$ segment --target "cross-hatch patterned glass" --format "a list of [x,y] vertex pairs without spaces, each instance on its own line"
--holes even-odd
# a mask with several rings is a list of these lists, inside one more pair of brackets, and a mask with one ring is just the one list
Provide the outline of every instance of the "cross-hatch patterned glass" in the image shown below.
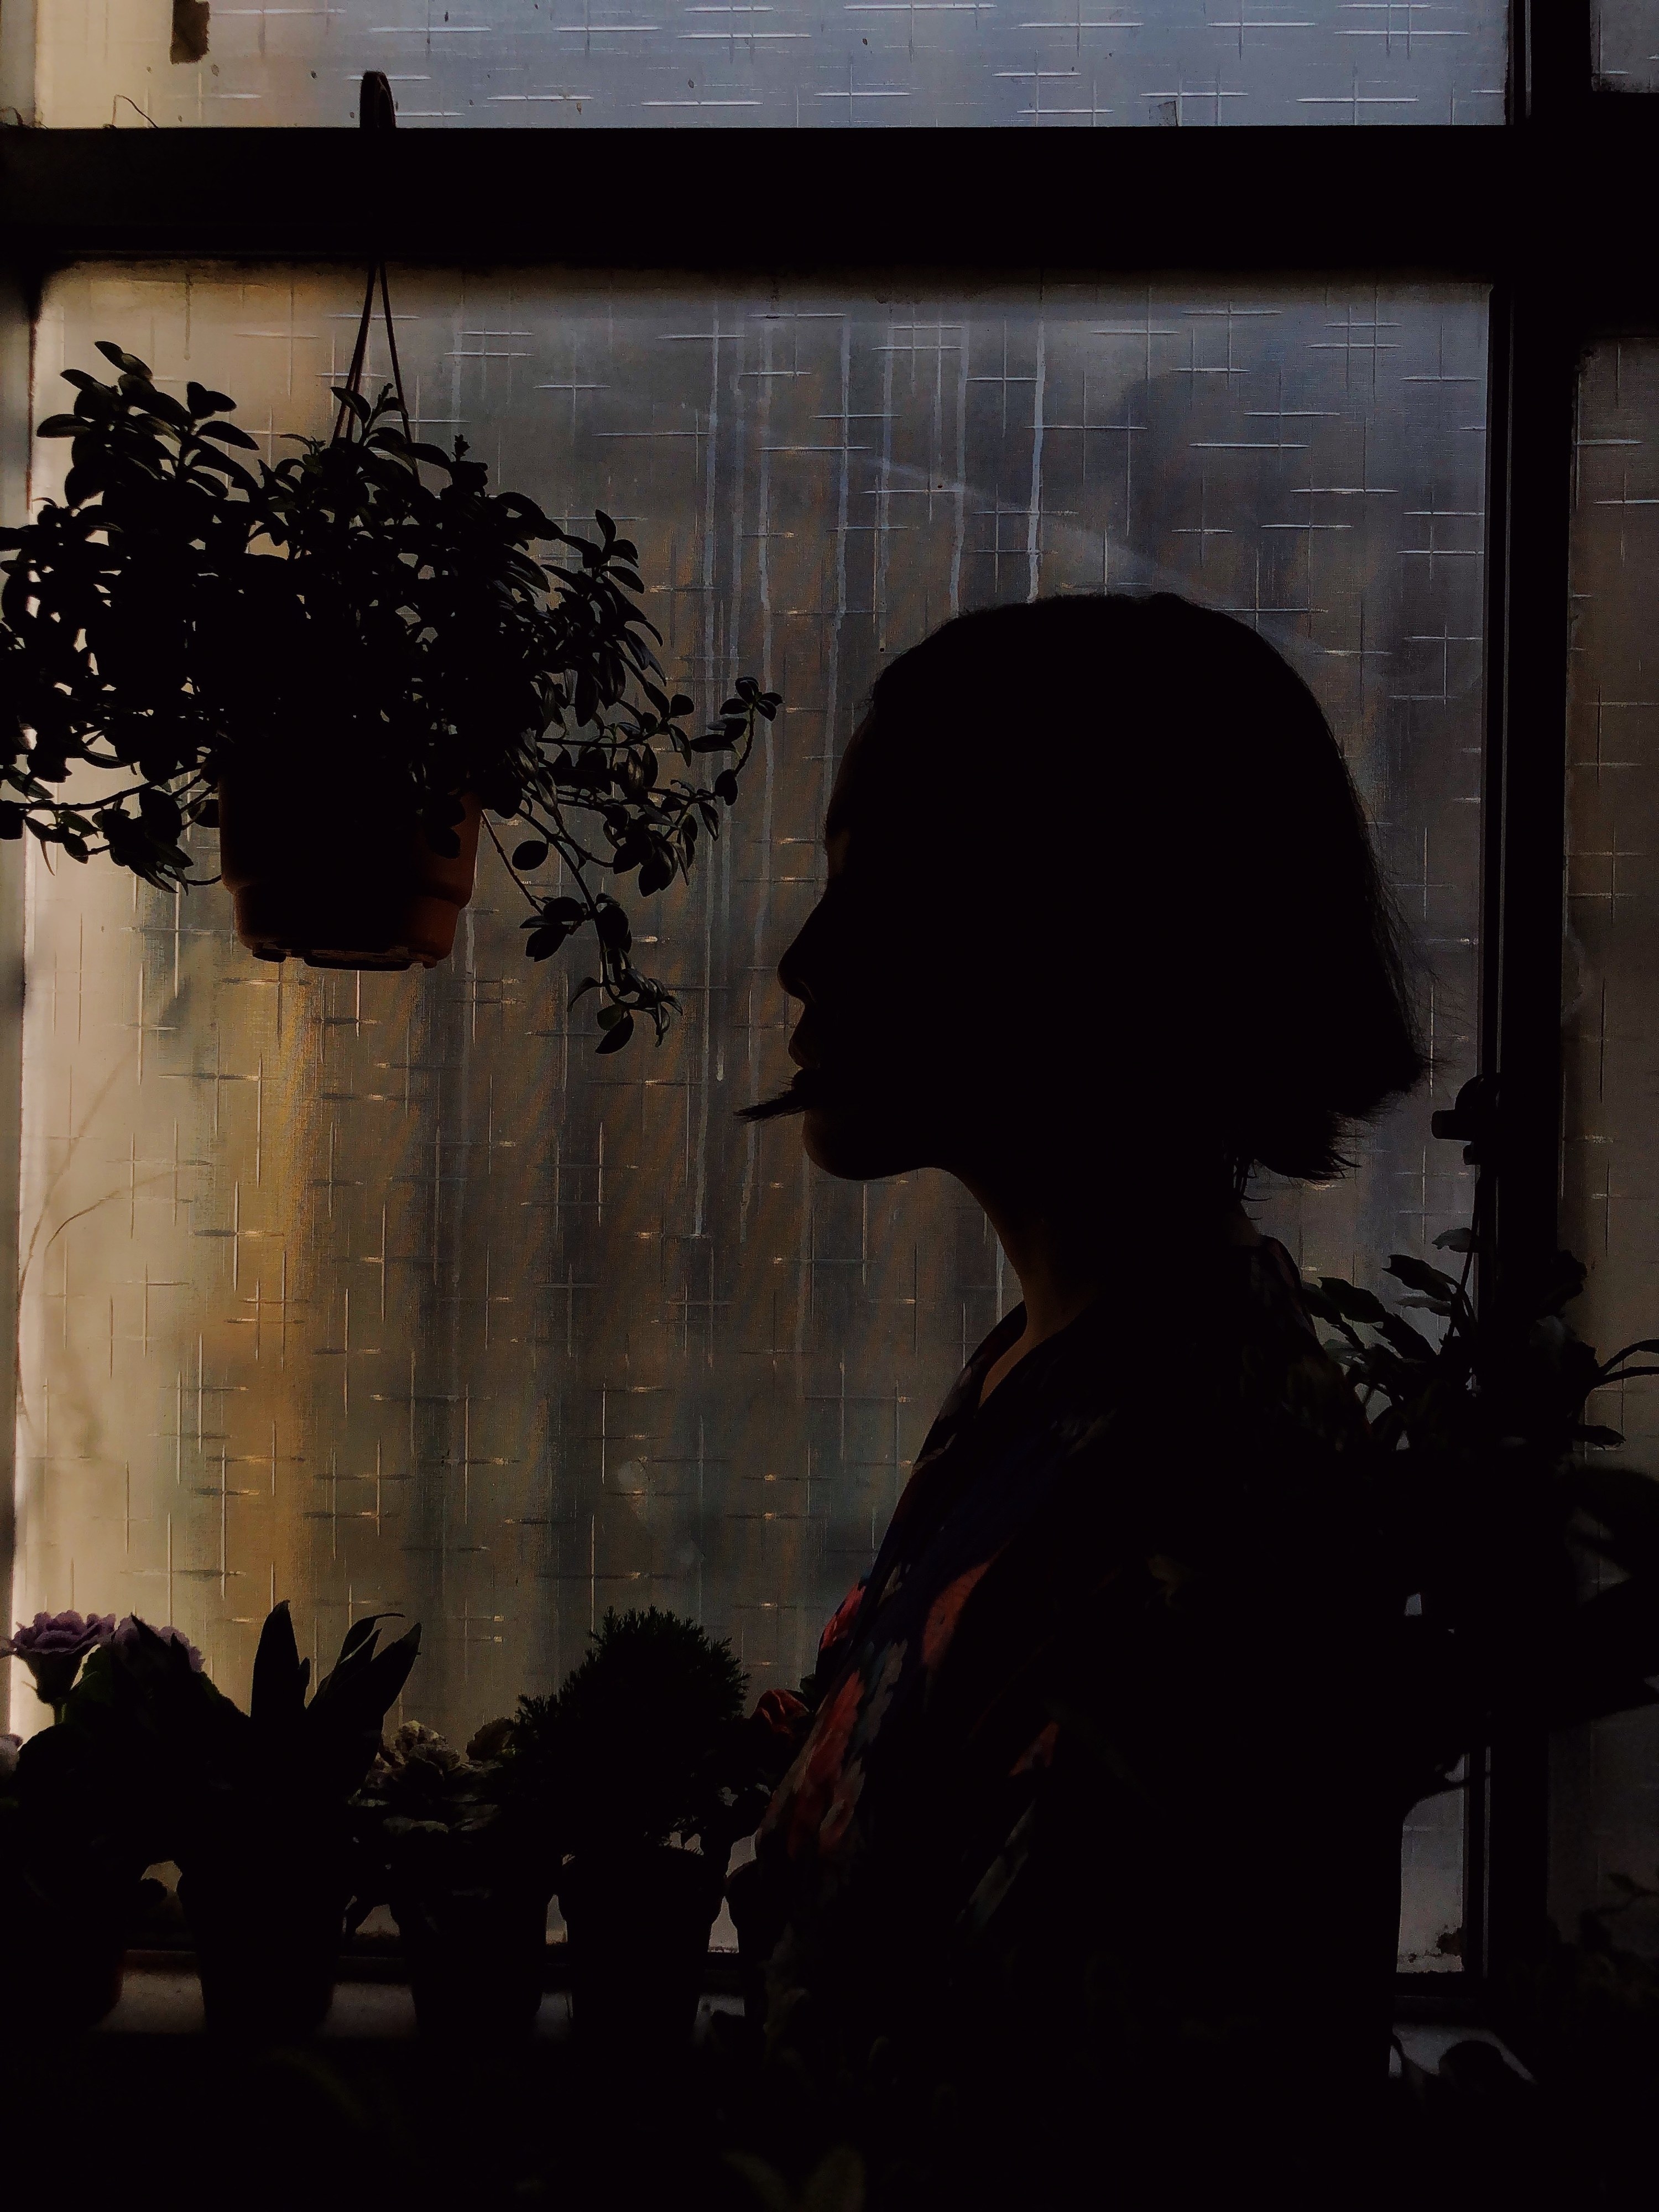
[[1644,92],[1659,89],[1659,0],[1593,0],[1593,70],[1596,83],[1607,89]]
[[[1601,343],[1581,370],[1576,442],[1571,586],[1573,618],[1568,741],[1566,961],[1564,988],[1565,1128],[1562,1240],[1589,1264],[1587,1294],[1571,1315],[1577,1328],[1605,1354],[1635,1339],[1659,1334],[1659,1145],[1653,1105],[1659,1085],[1659,972],[1653,956],[1659,919],[1659,662],[1652,618],[1659,580],[1659,341]],[[1559,1784],[1552,1799],[1572,1815],[1560,1823],[1553,1856],[1553,1913],[1563,1929],[1575,1928],[1580,1909],[1615,1901],[1610,1875],[1651,1881],[1659,1846],[1659,1721],[1651,1711],[1622,1715],[1553,1740]],[[1589,1418],[1626,1433],[1618,1461],[1659,1474],[1659,1388],[1644,1380],[1593,1400]]]
[[[740,1127],[733,1111],[785,1079],[787,1010],[772,969],[817,894],[819,826],[832,764],[883,662],[958,609],[1068,589],[1173,587],[1243,615],[1287,652],[1326,703],[1380,828],[1389,865],[1438,980],[1427,997],[1442,1097],[1469,1071],[1478,872],[1486,301],[1474,291],[1077,286],[892,299],[434,276],[395,280],[401,350],[426,436],[465,433],[497,475],[568,519],[602,505],[639,539],[669,669],[708,700],[748,669],[787,700],[722,842],[644,925],[685,1009],[668,1043],[595,1059],[590,1002],[568,1008],[580,963],[526,964],[514,886],[488,857],[453,963],[425,976],[362,976],[260,965],[236,946],[217,888],[173,901],[105,867],[32,863],[28,915],[19,1605],[136,1609],[186,1628],[228,1688],[242,1690],[262,1613],[285,1594],[319,1657],[364,1611],[398,1607],[425,1625],[410,1711],[462,1732],[562,1674],[607,1604],[665,1603],[732,1637],[756,1690],[801,1674],[827,1613],[864,1568],[932,1415],[965,1354],[1017,1295],[978,1211],[940,1176],[839,1185],[804,1164],[794,1126]],[[238,397],[252,429],[318,428],[356,321],[356,284],[337,275],[81,270],[53,281],[38,343],[40,404],[100,336]],[[1351,1183],[1264,1205],[1299,1261],[1364,1279],[1466,1214],[1460,1151],[1430,1139],[1426,1096],[1388,1117]],[[1457,1800],[1413,1824],[1407,1951],[1430,1954],[1460,1916]],[[1130,1068],[1156,1152],[1159,1073]]]
[[1506,0],[321,0],[314,6],[226,5],[225,0],[40,0],[36,102],[49,125],[343,125],[355,121],[361,72],[386,72],[404,123],[422,125],[921,125],[1501,123],[1504,106]]

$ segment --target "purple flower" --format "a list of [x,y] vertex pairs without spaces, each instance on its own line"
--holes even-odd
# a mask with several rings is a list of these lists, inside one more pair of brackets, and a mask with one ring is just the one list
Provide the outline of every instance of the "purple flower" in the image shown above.
[[20,1624],[12,1638],[0,1643],[0,1656],[21,1658],[32,1674],[37,1696],[56,1708],[69,1696],[84,1657],[89,1651],[110,1641],[117,1631],[114,1615],[82,1617],[78,1612],[68,1611],[55,1615],[38,1612],[31,1624]]
[[172,1626],[155,1627],[129,1613],[112,1627],[112,1639],[117,1655],[126,1656],[134,1653],[138,1647],[141,1629],[164,1644],[181,1648],[188,1656],[191,1672],[201,1672],[204,1666],[203,1654],[181,1631]]

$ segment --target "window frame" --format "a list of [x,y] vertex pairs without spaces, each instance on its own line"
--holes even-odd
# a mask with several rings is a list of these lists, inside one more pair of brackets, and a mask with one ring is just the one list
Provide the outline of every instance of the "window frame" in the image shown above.
[[[1498,1139],[1490,1159],[1498,1276],[1555,1250],[1559,1163],[1570,501],[1576,380],[1583,350],[1598,335],[1659,325],[1659,277],[1633,267],[1612,222],[1573,224],[1573,208],[1632,205],[1659,166],[1659,96],[1594,86],[1592,0],[1511,0],[1505,120],[1492,125],[1246,126],[1193,130],[583,130],[582,163],[605,181],[564,232],[549,231],[549,132],[487,127],[386,134],[313,128],[55,130],[0,125],[0,260],[13,300],[0,315],[0,372],[33,400],[33,326],[47,278],[70,262],[107,258],[523,264],[747,276],[997,277],[1012,271],[1453,278],[1490,286],[1486,712],[1479,1068],[1504,1074]],[[1468,1798],[1464,1972],[1401,1978],[1406,1994],[1466,2006],[1534,1950],[1547,1907],[1547,1746],[1537,1729],[1500,1738],[1478,1754]],[[19,1024],[0,1018],[0,1155],[9,1165],[0,1236],[15,1231]],[[13,397],[0,426],[0,494],[16,495],[27,472],[27,412]],[[21,47],[33,48],[33,8],[7,6],[0,93],[18,100]],[[21,885],[13,847],[0,857],[0,904],[9,939]],[[660,210],[690,207],[682,251],[665,246]],[[10,1443],[0,1515],[0,1567],[9,1572]],[[0,1003],[21,1006],[14,953],[0,963]],[[949,178],[950,228],[917,178]]]

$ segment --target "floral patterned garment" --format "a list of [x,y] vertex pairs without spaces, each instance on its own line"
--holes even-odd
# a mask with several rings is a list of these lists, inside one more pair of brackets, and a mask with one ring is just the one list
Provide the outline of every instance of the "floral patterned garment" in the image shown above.
[[[823,1701],[758,1834],[750,1924],[777,1931],[772,1993],[939,1976],[951,1945],[994,1912],[1028,1854],[1033,1811],[1071,1730],[1115,1730],[1115,1761],[1139,1766],[1130,1797],[1181,1799],[1182,1762],[1216,1777],[1250,1761],[1232,1799],[1286,1789],[1323,1721],[1292,1710],[1301,1692],[1284,1670],[1235,1715],[1211,1686],[1194,1697],[1182,1686],[1198,1667],[1265,1683],[1273,1663],[1249,1651],[1263,1589],[1298,1545],[1363,1547],[1364,1421],[1347,1384],[1321,1348],[1299,1302],[1297,1273],[1282,1246],[1263,1241],[1229,1247],[1179,1279],[1185,1313],[1172,1315],[1164,1299],[1108,1296],[1017,1364],[981,1407],[983,1377],[1024,1329],[1023,1309],[1008,1315],[974,1354],[931,1429],[872,1569],[828,1624],[819,1654]],[[1176,1844],[1215,1817],[1195,1804],[1166,1818]],[[1113,1820],[1091,1802],[1090,1826]]]

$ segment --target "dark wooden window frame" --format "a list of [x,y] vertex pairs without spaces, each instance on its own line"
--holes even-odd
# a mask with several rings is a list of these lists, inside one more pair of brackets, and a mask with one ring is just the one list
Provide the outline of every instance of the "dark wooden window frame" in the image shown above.
[[[1512,0],[1506,120],[1502,126],[1054,131],[428,131],[376,134],[322,129],[0,130],[0,260],[32,312],[52,271],[85,258],[206,258],[541,266],[816,278],[1144,272],[1458,279],[1491,286],[1486,708],[1480,1066],[1504,1077],[1495,1182],[1498,1266],[1518,1267],[1555,1245],[1560,1143],[1560,1028],[1570,507],[1575,386],[1582,351],[1597,336],[1659,327],[1659,266],[1644,261],[1616,210],[1638,211],[1659,179],[1659,98],[1596,91],[1592,82],[1591,0]],[[1534,1949],[1545,1911],[1548,1813],[1545,1744],[1527,1739],[1488,1746],[1470,1800],[1466,1990]]]

